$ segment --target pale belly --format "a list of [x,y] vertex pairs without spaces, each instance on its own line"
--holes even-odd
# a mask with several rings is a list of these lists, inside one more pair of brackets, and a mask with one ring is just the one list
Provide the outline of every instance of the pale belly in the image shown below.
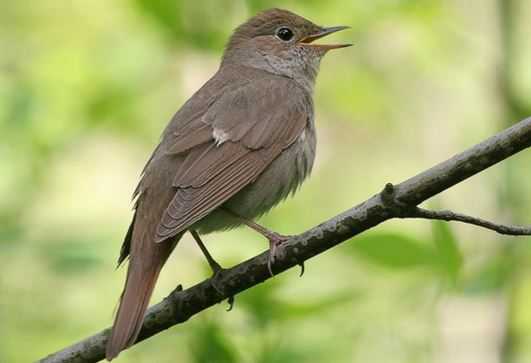
[[244,188],[220,207],[195,224],[191,229],[195,229],[202,234],[233,228],[241,225],[241,221],[235,218],[225,211],[227,209],[238,215],[247,219],[254,219],[264,214],[285,198],[296,191],[299,186],[310,173],[313,165],[315,154],[315,133],[307,129],[301,137],[289,148],[283,151],[258,178],[255,182]]

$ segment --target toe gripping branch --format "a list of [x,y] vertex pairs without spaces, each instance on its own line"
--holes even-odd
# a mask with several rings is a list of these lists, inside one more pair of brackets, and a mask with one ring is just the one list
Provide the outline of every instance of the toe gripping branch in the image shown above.
[[217,270],[216,270],[211,278],[211,282],[212,286],[220,295],[224,296],[229,295],[227,296],[227,300],[228,306],[226,310],[228,312],[232,310],[234,306],[235,298],[233,294],[227,295],[225,291],[222,287],[219,286],[218,282],[221,277],[222,279],[223,273],[227,270],[221,267]]
[[[277,245],[272,244],[270,245],[269,256],[267,264],[267,268],[270,276],[272,277],[276,275],[275,274],[273,270],[273,266],[276,260],[277,248],[287,241],[289,241],[294,236],[289,236],[282,242]],[[300,261],[296,261],[299,263],[297,263],[300,268],[299,278],[303,276],[305,272],[305,267],[304,260]]]

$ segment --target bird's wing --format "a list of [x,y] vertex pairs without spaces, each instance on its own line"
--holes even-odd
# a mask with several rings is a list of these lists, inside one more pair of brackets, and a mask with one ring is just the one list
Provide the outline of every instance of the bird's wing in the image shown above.
[[186,155],[174,179],[175,195],[163,215],[156,233],[156,241],[160,242],[176,235],[207,215],[226,201],[247,185],[251,184],[283,150],[295,142],[307,125],[311,105],[311,101],[305,92],[291,80],[280,78],[258,80],[224,93],[218,98],[200,118],[185,125],[186,129],[174,131],[171,139],[167,139],[171,144],[166,150],[170,153]]

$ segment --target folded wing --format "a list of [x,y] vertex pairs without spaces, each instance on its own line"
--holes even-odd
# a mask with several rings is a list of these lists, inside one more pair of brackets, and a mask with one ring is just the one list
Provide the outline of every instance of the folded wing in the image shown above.
[[169,139],[170,143],[167,153],[181,156],[186,155],[174,179],[175,196],[164,213],[156,232],[156,242],[168,239],[185,230],[228,200],[244,187],[252,183],[283,150],[295,142],[307,126],[310,105],[308,95],[291,80],[282,78],[269,79],[265,78],[231,90],[218,97],[205,113],[179,130],[173,132]]

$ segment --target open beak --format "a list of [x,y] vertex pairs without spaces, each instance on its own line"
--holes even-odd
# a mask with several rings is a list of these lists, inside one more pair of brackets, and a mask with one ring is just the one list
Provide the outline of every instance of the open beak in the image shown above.
[[305,37],[298,42],[310,46],[315,47],[327,51],[333,49],[348,47],[352,45],[347,43],[343,44],[310,44],[314,41],[321,38],[336,32],[344,30],[350,28],[349,26],[336,26],[332,27],[323,28],[318,32]]

